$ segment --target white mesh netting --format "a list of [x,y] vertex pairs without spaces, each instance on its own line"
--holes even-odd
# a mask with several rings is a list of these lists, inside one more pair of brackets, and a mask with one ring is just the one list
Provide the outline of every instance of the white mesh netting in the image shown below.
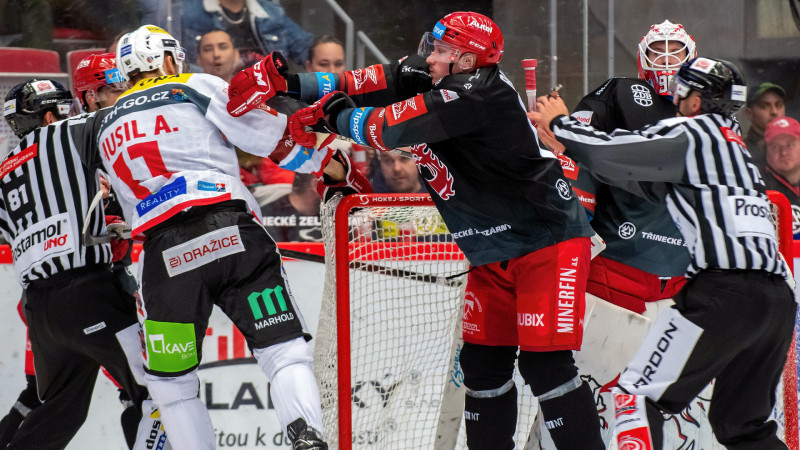
[[[433,449],[442,408],[449,408],[443,402],[451,374],[450,362],[460,327],[459,317],[466,278],[467,263],[456,247],[448,239],[449,235],[434,207],[364,207],[349,217],[349,266],[351,345],[351,374],[353,447]],[[338,256],[333,253],[333,213],[336,203],[323,206],[323,224],[326,252],[326,283],[315,349],[315,366],[321,390],[326,437],[332,448],[338,448],[338,412],[336,342],[337,330],[335,261]],[[463,395],[461,403],[453,406],[450,420],[457,428],[463,409]]]

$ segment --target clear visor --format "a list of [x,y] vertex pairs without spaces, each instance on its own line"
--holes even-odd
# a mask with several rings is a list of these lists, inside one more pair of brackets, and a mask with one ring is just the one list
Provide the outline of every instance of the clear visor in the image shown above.
[[673,98],[677,98],[682,99],[687,97],[691,91],[691,88],[687,85],[681,82],[677,76],[672,76],[669,81],[669,85],[668,90],[670,94]]
[[432,56],[435,62],[453,63],[458,61],[462,51],[438,39],[430,32],[426,32],[422,37],[418,49],[418,55],[427,59]]

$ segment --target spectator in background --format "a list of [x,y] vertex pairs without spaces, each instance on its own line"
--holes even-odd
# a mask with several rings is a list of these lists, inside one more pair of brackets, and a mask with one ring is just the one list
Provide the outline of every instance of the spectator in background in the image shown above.
[[[414,158],[388,152],[382,152],[379,157],[380,161],[380,169],[375,175],[373,183],[373,189],[375,193],[428,193],[422,182]],[[404,147],[400,149],[411,152],[410,147]]]
[[321,221],[319,216],[321,199],[316,189],[317,185],[317,178],[313,175],[297,173],[294,178],[289,194],[281,197],[276,200],[261,207],[261,211],[264,217],[264,225],[272,237],[278,242],[317,242],[322,241],[322,234]]
[[230,83],[236,70],[236,66],[240,59],[240,55],[239,51],[233,44],[232,38],[226,31],[218,30],[213,30],[204,34],[201,38],[198,45],[197,63],[205,73],[211,74],[217,76]]
[[244,60],[255,62],[275,49],[298,64],[304,64],[313,37],[288,17],[281,6],[268,0],[183,0],[182,35],[181,39],[188,51],[187,60],[195,60],[195,45],[206,32],[213,30],[225,30],[232,37],[234,46],[239,49]]
[[337,38],[327,35],[323,35],[314,38],[308,50],[307,60],[305,62],[305,68],[307,72],[316,72],[343,73],[345,70],[345,56],[343,44]]
[[744,139],[746,146],[752,157],[755,164],[763,171],[766,166],[764,132],[768,123],[777,118],[785,117],[785,108],[784,101],[786,93],[781,86],[771,83],[761,83],[758,88],[753,90],[746,104],[745,113],[751,125]]
[[766,144],[766,167],[762,172],[767,189],[775,190],[785,195],[792,205],[793,231],[795,239],[800,238],[800,122],[790,117],[783,117],[772,120],[766,127],[764,137]]

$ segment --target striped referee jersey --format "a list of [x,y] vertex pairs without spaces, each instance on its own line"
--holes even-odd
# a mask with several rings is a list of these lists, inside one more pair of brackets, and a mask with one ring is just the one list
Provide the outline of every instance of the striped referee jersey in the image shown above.
[[[39,128],[26,135],[0,165],[0,230],[11,246],[16,274],[20,283],[26,287],[31,282],[48,278],[60,272],[85,266],[111,263],[110,244],[82,246],[81,233],[91,200],[99,189],[97,170],[87,168],[82,161],[81,154],[88,155],[97,151],[87,148],[95,140],[89,139],[95,115],[84,115]],[[94,235],[105,233],[105,226],[102,208],[95,208],[90,220],[90,229]]]
[[665,202],[672,217],[686,242],[691,259],[687,272],[688,278],[705,269],[732,269],[763,270],[788,278],[788,268],[779,255],[776,234],[764,183],[740,135],[740,127],[735,120],[716,114],[704,114],[692,117],[669,118],[637,131],[616,130],[610,134],[598,131],[567,116],[559,116],[550,123],[559,140],[566,145],[568,156],[582,163],[602,182],[620,187],[655,202]]

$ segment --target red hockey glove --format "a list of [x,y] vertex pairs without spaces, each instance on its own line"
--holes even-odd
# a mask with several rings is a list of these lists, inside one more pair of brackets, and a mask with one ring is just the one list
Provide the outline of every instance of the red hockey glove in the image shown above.
[[337,192],[341,192],[344,196],[355,193],[372,193],[373,189],[365,175],[353,166],[348,156],[340,150],[336,150],[332,156],[330,161],[337,161],[344,166],[346,174],[344,180],[340,181],[334,181],[329,179],[328,175],[323,175],[319,180],[317,186],[317,191],[325,203]]
[[259,107],[263,102],[281,92],[285,92],[287,88],[288,63],[285,57],[277,51],[273,51],[272,53],[254,65],[237,73],[230,83],[228,90],[229,100],[227,104],[227,111],[234,117],[240,116],[251,110]]
[[[110,242],[112,253],[112,262],[116,262],[124,258],[128,253],[130,246],[130,240],[122,239],[115,239]],[[106,215],[105,220],[109,234],[118,234],[121,236],[122,229],[126,228],[127,224],[122,217],[113,215]]]
[[[347,108],[355,108],[355,103],[344,93],[339,91],[335,91],[325,95],[313,104],[307,107],[300,109],[290,116],[288,126],[292,137],[296,142],[305,147],[310,148],[316,147],[317,137],[312,131],[307,130],[307,127],[321,131],[336,132],[335,124],[338,113]],[[328,118],[326,122],[326,115]]]

